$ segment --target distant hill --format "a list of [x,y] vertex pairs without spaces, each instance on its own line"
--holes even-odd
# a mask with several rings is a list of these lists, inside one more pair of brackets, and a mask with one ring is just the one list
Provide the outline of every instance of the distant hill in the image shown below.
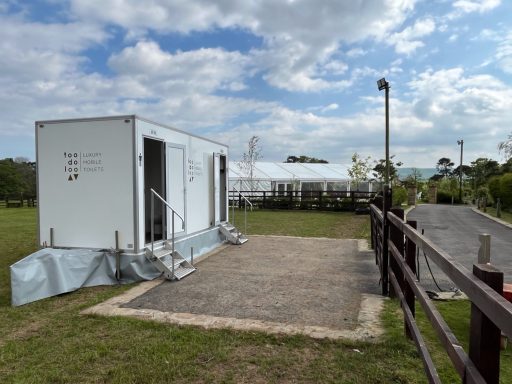
[[[431,177],[437,173],[437,172],[436,168],[416,168],[421,174],[421,180],[427,180]],[[403,180],[408,176],[412,174],[412,168],[398,168],[397,170],[400,180]]]

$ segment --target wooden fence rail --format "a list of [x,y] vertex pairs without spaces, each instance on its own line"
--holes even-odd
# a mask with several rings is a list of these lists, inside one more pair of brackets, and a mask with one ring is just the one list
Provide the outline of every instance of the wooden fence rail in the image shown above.
[[0,206],[7,208],[20,208],[24,206],[33,207],[37,206],[37,196],[29,196],[17,195],[15,196],[4,196],[4,198],[0,200]]
[[242,195],[249,199],[255,207],[266,209],[311,210],[340,211],[353,211],[359,208],[365,208],[369,209],[370,200],[375,196],[376,192],[350,191],[249,191],[235,191],[229,190],[230,205],[234,204],[236,206],[243,207],[243,200]]
[[[480,383],[499,384],[500,342],[501,332],[512,337],[512,305],[502,295],[504,274],[489,264],[474,264],[472,273],[416,230],[416,221],[404,221],[404,214],[402,209],[392,209],[385,215],[376,205],[371,204],[371,212],[372,243],[381,275],[382,284],[390,284],[390,289],[383,287],[383,292],[395,296],[400,300],[404,313],[404,322],[405,334],[415,342],[424,365],[425,371],[430,383],[440,383],[438,374],[415,321],[415,301],[418,300],[463,383]],[[468,296],[472,304],[470,324],[469,355],[463,348],[416,278],[415,254],[418,247]]]

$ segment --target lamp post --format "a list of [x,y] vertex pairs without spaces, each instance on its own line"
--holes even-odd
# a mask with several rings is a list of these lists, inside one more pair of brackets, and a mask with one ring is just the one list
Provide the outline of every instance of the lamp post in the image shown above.
[[458,145],[460,145],[461,149],[460,156],[459,177],[459,200],[461,204],[462,202],[462,183],[463,171],[462,167],[463,159],[463,146],[464,142],[462,139],[457,141]]
[[[382,208],[383,214],[383,239],[382,255],[383,253],[382,262],[382,294],[386,296],[390,293],[388,270],[390,262],[388,252],[389,227],[387,214],[391,207],[392,203],[392,194],[390,182],[389,143],[389,83],[383,78],[377,81],[378,91],[385,90],[385,123],[386,127],[385,142],[385,158],[386,162],[385,179],[385,184],[383,187],[383,204]],[[391,295],[394,296],[393,290],[391,290]]]
[[390,175],[389,152],[389,87],[389,82],[386,81],[385,78],[383,78],[377,81],[378,91],[385,90],[385,124],[386,128],[385,145],[385,159],[386,163],[385,180],[385,184],[390,188]]

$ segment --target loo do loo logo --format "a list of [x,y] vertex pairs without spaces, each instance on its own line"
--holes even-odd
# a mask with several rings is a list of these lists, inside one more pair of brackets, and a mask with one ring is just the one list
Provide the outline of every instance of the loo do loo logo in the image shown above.
[[64,170],[67,181],[73,182],[78,180],[81,174],[91,174],[104,172],[103,160],[103,156],[101,152],[64,152]]

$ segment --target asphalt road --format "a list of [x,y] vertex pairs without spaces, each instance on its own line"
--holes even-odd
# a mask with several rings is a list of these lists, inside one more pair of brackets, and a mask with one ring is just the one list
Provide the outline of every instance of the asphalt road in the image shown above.
[[[471,207],[463,206],[439,205],[420,205],[407,214],[407,220],[416,220],[418,224],[418,230],[424,230],[424,235],[430,239],[457,261],[472,271],[472,266],[477,260],[480,243],[478,238],[480,234],[486,233],[491,235],[491,264],[504,272],[504,281],[512,283],[512,230],[490,219],[472,211]],[[438,290],[435,286],[422,253],[420,252],[419,256],[420,264],[420,281],[429,289]],[[430,265],[437,281],[443,290],[453,288],[453,283],[430,260]]]

